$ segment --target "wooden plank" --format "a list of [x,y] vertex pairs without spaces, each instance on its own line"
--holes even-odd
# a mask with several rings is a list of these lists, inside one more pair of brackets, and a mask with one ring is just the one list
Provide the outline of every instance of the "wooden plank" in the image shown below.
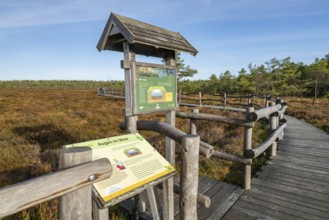
[[304,157],[305,158],[296,157],[298,158],[289,157],[285,155],[283,157],[281,155],[277,156],[273,162],[277,163],[286,162],[291,162],[295,164],[305,164],[305,165],[314,167],[314,169],[324,169],[329,170],[329,164],[321,162],[311,161],[307,160],[309,159]]
[[297,176],[280,173],[275,172],[271,172],[271,170],[258,174],[257,178],[262,177],[268,177],[276,179],[281,180],[281,179],[289,181],[291,180],[293,181],[307,183],[315,186],[316,187],[323,187],[328,188],[328,182],[324,182],[303,177],[299,177]]
[[329,213],[329,209],[326,207],[321,206],[322,202],[316,200],[312,200],[306,197],[302,196],[295,195],[284,193],[286,192],[279,191],[269,188],[258,185],[258,186],[253,188],[253,193],[259,193],[265,197],[269,197],[269,199],[274,198],[294,204],[295,204],[301,207],[305,207],[313,209],[313,210],[323,212],[328,214]]
[[315,199],[323,202],[326,203],[329,201],[329,196],[319,193],[311,191],[304,190],[291,186],[281,183],[270,182],[259,180],[256,178],[254,179],[253,180],[253,184],[263,185],[267,185],[272,188],[278,190],[293,194],[300,195],[307,197],[311,199]]
[[[303,212],[298,216],[303,217],[303,216],[307,217],[303,214],[305,214],[309,216],[307,218],[311,219],[315,219],[312,217],[315,216],[323,218],[329,218],[329,211],[328,209],[324,211],[323,210],[319,210],[317,206],[308,206],[307,207],[308,203],[296,203],[296,200],[292,199],[286,199],[286,197],[278,196],[273,195],[273,194],[260,191],[252,191],[249,195],[247,200],[250,198],[258,200],[261,202],[267,202],[296,210],[300,212]],[[244,199],[246,198],[241,198]]]
[[292,213],[284,213],[284,214],[274,209],[270,209],[261,205],[252,204],[244,201],[239,200],[236,204],[232,209],[232,210],[236,210],[247,214],[258,219],[273,219],[288,220],[292,220],[292,219],[296,220],[300,220],[304,219],[293,215]]
[[273,196],[278,196],[285,199],[286,200],[291,200],[298,204],[304,204],[304,206],[311,207],[317,207],[316,209],[323,211],[328,211],[329,205],[329,204],[323,202],[315,199],[311,199],[303,195],[294,194],[289,192],[283,191],[281,191],[266,185],[267,184],[258,184],[254,183],[253,186],[254,187],[253,190],[255,191],[259,191],[268,193],[272,195]]
[[273,200],[273,199],[270,201],[262,196],[258,197],[255,198],[253,193],[252,192],[244,194],[245,195],[241,197],[240,201],[244,201],[249,204],[253,204],[256,208],[264,207],[265,209],[270,211],[274,210],[282,215],[286,217],[289,213],[290,214],[294,216],[293,220],[297,217],[303,219],[321,220],[322,219],[324,220],[324,217],[320,217],[320,216],[308,213],[309,209],[304,208],[303,210],[302,210],[296,206],[291,206],[290,203],[289,203],[282,201]]
[[[314,166],[312,166],[304,164],[296,164],[283,161],[279,161],[281,162],[276,164],[278,165],[287,168],[295,168],[293,169],[308,171],[308,172],[320,174],[325,175],[329,175],[329,170],[324,169],[320,168],[316,168],[316,170]],[[273,164],[273,162],[268,162],[268,164]]]
[[[308,161],[313,161],[313,160],[323,163],[321,162],[327,163],[328,160],[327,157],[319,157],[311,155],[307,155],[306,157],[305,155],[303,159],[310,160]],[[285,157],[300,158],[303,156],[299,154],[297,154],[294,152],[284,151],[286,152],[281,152],[277,155],[284,155]]]
[[314,163],[316,165],[323,165],[327,164],[328,160],[327,158],[319,158],[315,156],[311,156],[303,157],[300,155],[293,154],[286,152],[285,151],[284,155],[280,154],[276,156],[278,157],[272,159],[273,163],[274,162],[277,160],[283,159],[284,160],[295,160],[295,163],[297,163],[301,161],[309,162],[310,163]]
[[205,208],[201,207],[198,211],[198,219],[204,219],[210,215],[215,209],[216,211],[217,206],[223,202],[236,188],[237,186],[229,184],[224,183],[222,182],[218,182],[218,184],[217,184],[208,191],[205,195],[210,197],[211,199],[211,205],[209,208]]
[[204,176],[204,181],[199,182],[199,192],[203,194],[204,194],[210,189],[217,183],[218,183],[218,180],[212,179]]
[[[311,132],[310,130],[307,131],[311,133],[305,133],[305,130],[297,131],[286,130],[285,132],[285,136],[290,139],[304,140],[313,141],[318,141],[316,140],[325,141],[329,141],[329,138],[327,134],[320,134],[315,130]],[[300,136],[300,134],[303,134],[303,136]]]
[[[212,202],[211,206],[210,209],[211,208],[217,203],[214,203],[213,198],[216,194],[217,193],[221,191],[226,185],[231,185],[218,181],[216,181],[214,185],[212,182],[212,187],[210,187],[210,184],[204,184],[209,190],[204,193],[205,195],[210,197]],[[209,210],[209,208],[208,208],[201,207],[199,204],[198,209],[198,219],[203,219],[201,218],[200,217],[200,210]],[[179,219],[178,211],[177,214],[175,211],[175,219]],[[178,204],[179,200],[178,202],[175,198],[175,208],[177,203]]]
[[231,210],[221,219],[226,220],[255,220],[259,219],[259,218],[252,216],[249,215],[245,213],[241,212],[237,210]]
[[301,170],[292,168],[285,168],[279,165],[275,164],[271,164],[263,168],[263,172],[272,172],[283,173],[289,175],[306,178],[311,179],[315,181],[321,181],[319,182],[329,183],[329,176],[321,174],[315,174],[308,171]]
[[221,203],[207,219],[212,220],[214,220],[221,219],[233,205],[239,198],[245,190],[240,187],[236,187],[236,189]]
[[315,150],[321,152],[328,153],[327,148],[328,150],[329,144],[327,143],[326,143],[323,145],[316,142],[312,142],[312,144],[308,144],[304,142],[296,143],[298,142],[283,143],[285,142],[279,142],[280,147],[281,147],[284,149],[309,150]]

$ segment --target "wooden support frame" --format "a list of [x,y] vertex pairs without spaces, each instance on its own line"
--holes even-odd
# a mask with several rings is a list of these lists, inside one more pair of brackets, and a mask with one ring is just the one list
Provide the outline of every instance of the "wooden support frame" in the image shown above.
[[[243,185],[245,190],[250,190],[251,186],[251,167],[252,161],[253,160],[249,159],[248,164],[247,163],[244,167],[244,183]],[[246,151],[251,150],[252,146],[252,128],[245,128],[244,131],[244,155],[246,158]],[[246,110],[246,118],[248,118],[248,115],[255,111],[253,107],[248,107]]]
[[199,157],[199,153],[200,137],[195,135],[187,135],[182,138],[182,148],[181,153],[182,157],[181,180],[181,187],[180,200],[179,204],[180,206],[181,220],[197,220],[197,205],[198,183]]
[[[173,220],[174,218],[174,181],[173,176],[163,183],[163,217],[164,219]],[[166,158],[168,162],[175,166],[175,141],[168,137],[165,138],[166,148]],[[171,110],[166,113],[166,123],[170,125],[171,126],[175,127],[175,110]],[[175,52],[169,53],[164,57],[166,65],[172,66],[175,67],[176,65],[175,57],[175,53],[173,53]],[[177,88],[176,86],[176,90],[177,92]],[[176,106],[178,106],[177,103]]]
[[[275,132],[275,131],[278,126],[278,122],[277,117],[275,114],[271,114],[273,115],[270,115],[270,129],[271,133]],[[274,141],[271,146],[271,156],[276,156],[277,152],[277,143],[278,142]],[[271,103],[271,106],[274,106],[275,104],[276,103]]]

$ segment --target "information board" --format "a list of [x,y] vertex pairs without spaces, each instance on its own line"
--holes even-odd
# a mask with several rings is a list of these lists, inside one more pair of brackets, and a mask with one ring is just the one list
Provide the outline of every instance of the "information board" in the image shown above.
[[138,133],[137,133],[84,142],[65,146],[66,148],[82,146],[90,147],[92,150],[92,159],[95,160],[103,158],[108,158],[113,166],[113,171],[111,177],[102,181],[98,182],[93,185],[99,195],[103,200],[105,202],[117,197],[157,179],[171,174],[175,173],[174,167],[170,164]]
[[176,68],[171,66],[151,64],[135,62],[133,66],[133,71],[135,79],[135,106],[134,113],[137,114],[149,112],[154,112],[166,110],[171,109],[175,109],[177,105],[177,73]]

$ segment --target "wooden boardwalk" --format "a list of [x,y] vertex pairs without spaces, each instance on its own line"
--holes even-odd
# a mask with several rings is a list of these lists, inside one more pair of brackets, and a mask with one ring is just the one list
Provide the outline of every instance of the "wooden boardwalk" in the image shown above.
[[[284,139],[278,143],[278,149],[277,156],[268,161],[266,166],[262,166],[262,171],[252,178],[252,185],[250,191],[245,191],[238,186],[211,179],[203,176],[199,177],[199,192],[211,197],[211,207],[209,208],[198,206],[198,220],[208,219],[215,220],[221,219],[230,220],[265,219],[275,219],[284,220],[307,219],[311,220],[322,219],[329,219],[329,135],[317,128],[294,118],[286,116],[287,122]],[[179,196],[175,194],[175,219],[179,219],[179,210],[178,206]],[[147,212],[141,213],[141,219],[153,219],[149,208]],[[131,211],[133,205],[133,200],[127,200],[122,205]],[[174,179],[177,183],[179,179]]]
[[[216,180],[203,176],[199,176],[199,192],[211,198],[211,205],[208,209],[198,204],[198,219],[207,219],[210,217],[213,219],[219,219],[218,216],[224,216],[234,203],[241,195],[245,191],[241,187]],[[134,203],[133,199],[129,199],[121,202],[120,206],[131,212],[134,207]],[[175,219],[180,219],[179,210],[179,195],[175,193],[174,202],[174,207]],[[146,212],[140,213],[140,219],[150,220],[153,219],[150,207],[147,201],[147,208]],[[160,208],[162,205],[162,191],[159,189],[155,189],[158,191],[159,202]],[[175,182],[179,184],[179,176],[175,176]]]
[[288,122],[285,131],[285,137],[278,145],[278,151],[277,156],[268,161],[267,165],[262,168],[262,172],[259,172],[257,177],[252,178],[252,182],[251,191],[245,192],[223,218],[224,220],[251,219],[285,219],[289,220],[300,219],[329,219],[329,136],[324,132],[304,122],[291,117],[286,116]]

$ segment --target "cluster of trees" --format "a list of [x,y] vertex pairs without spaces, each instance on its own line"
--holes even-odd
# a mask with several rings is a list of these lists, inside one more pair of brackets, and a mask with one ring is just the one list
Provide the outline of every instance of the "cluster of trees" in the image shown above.
[[262,65],[258,65],[248,64],[248,70],[242,68],[237,76],[228,71],[224,72],[219,75],[212,74],[208,80],[199,80],[195,81],[184,78],[179,81],[179,90],[189,93],[201,92],[206,93],[223,93],[225,92],[231,94],[247,94],[249,93],[262,95],[266,94],[286,96],[305,96],[312,97],[316,96],[329,97],[329,53],[323,58],[316,58],[314,62],[308,65],[301,62],[296,63],[291,61],[290,56],[281,60],[274,58]]

